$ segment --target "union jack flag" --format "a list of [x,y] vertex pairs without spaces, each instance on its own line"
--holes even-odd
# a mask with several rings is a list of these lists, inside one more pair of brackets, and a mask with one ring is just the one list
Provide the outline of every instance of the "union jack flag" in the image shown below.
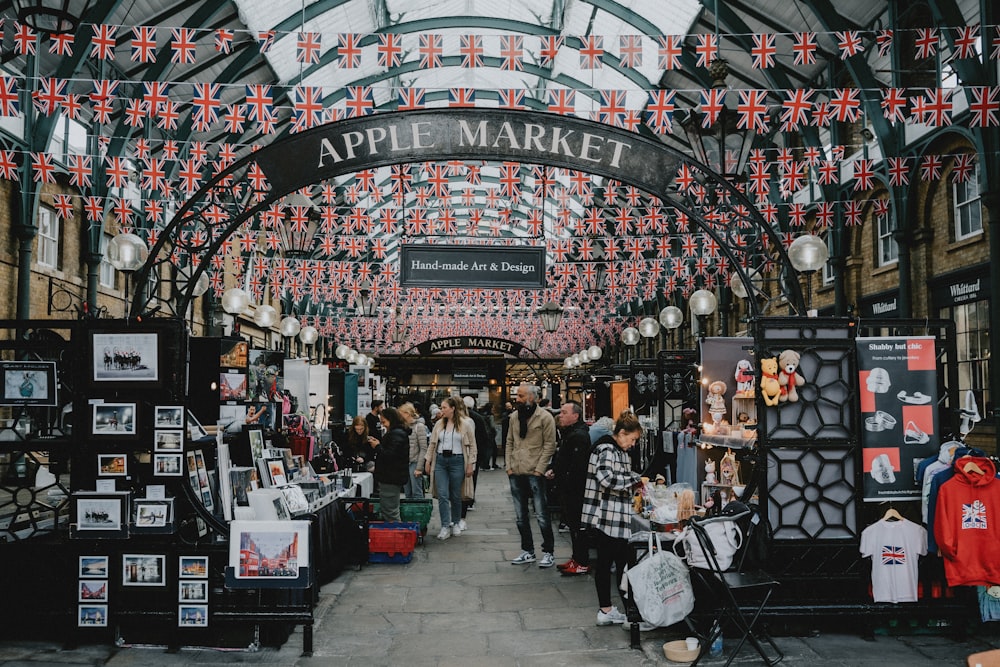
[[987,517],[987,508],[982,500],[977,499],[971,503],[963,504],[962,529],[978,529],[985,530],[988,528]]
[[838,47],[841,52],[841,58],[845,60],[848,58],[864,51],[864,48],[859,31],[845,31],[834,33],[838,43]]
[[967,59],[976,57],[976,43],[979,38],[979,32],[980,26],[976,23],[975,25],[956,27],[955,45],[955,57],[962,59]]
[[854,186],[854,191],[862,191],[870,189],[873,183],[875,174],[873,166],[874,160],[859,159],[855,161],[854,172],[855,181]]
[[192,119],[193,126],[196,131],[206,131],[212,125],[218,121],[221,104],[220,98],[221,86],[217,83],[195,83],[192,104],[194,108]]
[[794,65],[810,65],[815,64],[815,53],[818,47],[816,43],[816,34],[813,32],[800,32],[794,34],[795,40],[793,45],[794,61]]
[[322,34],[313,32],[299,32],[297,35],[296,50],[296,62],[306,64],[318,64],[319,58],[321,48]]
[[476,91],[472,88],[450,88],[448,95],[448,106],[455,108],[466,108],[475,106],[475,99]]
[[775,41],[775,37],[773,33],[764,33],[752,35],[753,45],[751,48],[752,67],[756,69],[766,69],[773,66],[776,53]]
[[759,134],[765,133],[768,129],[766,97],[767,91],[763,90],[748,89],[739,91],[739,100],[736,108],[737,116],[737,127],[743,129],[753,129]]
[[341,68],[350,69],[361,67],[361,60],[362,52],[360,46],[360,35],[353,33],[341,33],[338,37],[338,63]]
[[378,36],[378,43],[376,47],[377,55],[377,62],[379,66],[388,68],[400,66],[401,62],[402,54],[401,35],[394,33],[383,33]]
[[923,116],[922,121],[934,127],[948,126],[951,125],[951,116],[953,108],[951,97],[952,91],[947,89],[937,88],[935,89],[927,89],[923,107]]
[[564,37],[560,36],[542,36],[540,39],[540,49],[539,51],[540,65],[544,67],[552,66],[560,48],[564,43]]
[[682,36],[678,35],[666,35],[664,36],[658,36],[658,68],[666,70],[680,69],[681,65],[682,47]]
[[936,181],[940,179],[942,167],[942,160],[940,155],[925,155],[920,167],[921,173],[921,179],[924,181]]
[[18,92],[17,81],[13,78],[4,76],[0,78],[0,115],[5,116],[15,116],[19,114]]
[[883,545],[881,549],[881,563],[884,565],[906,565],[906,550],[901,546]]
[[251,121],[261,121],[270,116],[273,103],[270,85],[256,84],[246,84],[246,95],[247,119]]
[[133,28],[133,36],[131,42],[131,59],[133,62],[146,63],[155,61],[157,44],[156,39],[156,28],[147,26],[137,26]]
[[604,53],[603,42],[603,36],[593,35],[588,35],[580,38],[581,45],[579,50],[580,58],[580,69],[600,69],[603,65],[602,58]]
[[35,107],[43,114],[49,115],[55,112],[64,99],[67,83],[64,79],[60,79],[52,77],[43,77],[39,79],[39,89],[32,93]]
[[92,46],[90,56],[100,60],[113,60],[116,41],[117,26],[105,24],[97,24],[93,28]]
[[622,127],[626,110],[625,107],[625,90],[600,90],[600,104],[598,117],[598,121],[618,127]]
[[50,34],[51,43],[49,49],[49,53],[62,56],[73,56],[72,46],[75,35],[71,33]]
[[1000,126],[1000,100],[997,95],[1000,91],[997,87],[967,87],[972,96],[969,106],[972,116],[970,125],[976,127]]
[[215,31],[215,48],[217,52],[228,54],[232,52],[232,49],[234,37],[234,31],[228,29],[220,28]]
[[524,67],[523,62],[523,36],[519,35],[502,35],[500,39],[501,70],[510,71],[523,71]]
[[952,180],[955,183],[963,183],[968,182],[975,170],[975,157],[971,154],[962,154],[956,156],[953,163]]
[[441,34],[421,34],[419,37],[419,44],[418,49],[420,57],[419,66],[422,69],[436,68],[442,66],[443,38]]
[[905,116],[907,104],[907,99],[904,90],[899,88],[888,88],[883,91],[883,97],[880,103],[883,110],[884,117],[892,124],[905,121]]
[[176,64],[194,64],[196,60],[196,47],[195,30],[187,28],[176,28],[171,31],[171,40],[170,47],[172,52],[171,57],[171,63]]
[[620,67],[636,68],[642,66],[643,58],[643,52],[642,37],[639,35],[621,35],[619,41],[620,63]]
[[880,57],[888,57],[890,54],[894,35],[893,30],[889,29],[881,30],[876,33],[876,43],[878,51]]
[[859,90],[854,88],[841,88],[832,90],[830,105],[833,110],[834,116],[838,122],[855,122],[860,116],[860,107]]
[[257,38],[259,53],[266,53],[270,50],[274,43],[276,32],[275,30],[269,30],[265,31],[259,31]]
[[401,111],[406,110],[421,109],[425,107],[425,89],[421,88],[405,87],[398,90],[398,100],[397,109]]
[[809,124],[807,115],[812,106],[811,97],[814,91],[807,89],[795,89],[785,91],[788,96],[782,103],[782,111],[780,116],[781,128],[785,132],[798,130],[800,125]]
[[460,36],[460,53],[462,57],[461,63],[461,67],[466,68],[477,68],[483,66],[483,50],[482,35],[470,34]]
[[902,157],[888,157],[888,171],[890,179],[890,185],[896,187],[908,185],[909,181],[909,162],[908,158]]
[[707,67],[718,57],[718,39],[716,35],[709,33],[707,34],[701,34],[697,35],[697,43],[695,47],[695,51],[697,55],[696,65],[700,67]]
[[563,88],[549,91],[549,96],[548,111],[564,115],[572,115],[575,111],[575,90]]
[[293,121],[292,132],[299,132],[321,123],[323,112],[321,88],[312,86],[296,86],[293,95]]
[[916,52],[916,58],[919,60],[930,58],[936,55],[939,41],[939,34],[937,28],[918,28],[914,44]]
[[512,109],[525,109],[525,98],[526,94],[524,89],[501,89],[497,91],[498,95],[498,104],[499,108]]
[[708,128],[715,124],[721,111],[724,106],[726,93],[725,89],[712,88],[700,91],[700,108],[703,114],[702,125],[703,128]]

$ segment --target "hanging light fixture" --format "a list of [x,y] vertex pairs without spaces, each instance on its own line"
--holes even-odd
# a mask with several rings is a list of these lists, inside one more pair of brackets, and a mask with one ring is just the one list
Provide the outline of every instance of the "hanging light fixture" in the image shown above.
[[704,126],[701,116],[690,111],[680,122],[696,159],[724,177],[731,183],[744,180],[747,163],[754,139],[749,127],[740,130],[737,123],[738,119],[736,111],[737,95],[729,89],[726,80],[729,72],[727,60],[717,59],[710,64],[708,71],[713,81],[712,86],[715,90],[725,91],[724,104],[715,122],[709,126]]
[[250,304],[250,296],[246,291],[239,287],[231,287],[225,291],[222,297],[222,306],[224,311],[230,315],[237,316],[246,312]]
[[659,316],[659,320],[662,325],[669,330],[674,330],[680,327],[684,320],[683,310],[675,306],[671,305],[661,309]]
[[587,349],[588,358],[592,361],[596,361],[602,358],[603,354],[603,351],[601,347],[595,344],[591,346]]
[[278,314],[275,308],[269,305],[260,305],[255,308],[253,317],[255,324],[262,328],[267,329],[273,326],[277,321]]
[[279,227],[279,233],[285,256],[292,258],[303,258],[310,255],[316,234],[319,220],[318,209],[311,199],[299,192],[295,192],[284,199],[285,211],[284,217]]
[[293,315],[289,315],[282,319],[279,325],[279,330],[282,336],[288,338],[296,336],[301,331],[301,322]]
[[82,17],[88,8],[91,0],[13,0],[13,6],[19,21],[29,26],[35,31],[50,34],[63,34],[75,32],[80,23]]
[[376,303],[374,291],[370,281],[365,280],[361,283],[357,298],[358,306],[358,315],[365,317],[374,317],[376,309]]
[[637,344],[640,339],[640,333],[635,327],[628,327],[622,331],[621,340],[625,345],[632,346]]
[[562,307],[554,301],[551,301],[546,303],[535,312],[541,321],[544,331],[548,333],[555,332],[558,328],[560,322],[564,311]]

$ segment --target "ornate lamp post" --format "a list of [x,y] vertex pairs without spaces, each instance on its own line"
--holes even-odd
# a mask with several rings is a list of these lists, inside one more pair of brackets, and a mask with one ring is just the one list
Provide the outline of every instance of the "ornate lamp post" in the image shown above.
[[148,249],[142,238],[134,234],[124,233],[116,236],[108,243],[107,252],[108,260],[114,268],[124,274],[124,286],[125,316],[128,317],[129,285],[132,275],[144,265],[148,257]]
[[826,263],[829,257],[829,251],[825,242],[817,236],[808,234],[797,237],[790,245],[788,249],[788,257],[794,269],[805,276],[806,288],[806,301],[807,315],[816,317],[816,311],[812,309],[811,298],[811,292],[812,274],[821,269]]
[[660,323],[666,330],[669,334],[670,342],[670,347],[674,348],[675,343],[674,339],[675,331],[683,324],[684,318],[683,311],[675,306],[671,305],[665,307],[660,311],[659,318]]
[[698,324],[698,328],[697,337],[704,337],[707,329],[707,318],[716,311],[717,304],[717,300],[714,293],[705,289],[699,289],[692,293],[689,299],[689,304],[692,312],[696,317]]

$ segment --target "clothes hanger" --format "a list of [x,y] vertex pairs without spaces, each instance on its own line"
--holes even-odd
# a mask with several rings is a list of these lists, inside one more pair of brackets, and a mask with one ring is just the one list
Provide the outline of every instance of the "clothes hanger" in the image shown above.
[[890,506],[890,507],[883,516],[882,520],[886,521],[893,520],[899,521],[903,521],[904,519],[900,513],[894,508]]
[[963,465],[963,472],[967,473],[972,472],[977,473],[981,475],[985,475],[985,471],[982,470],[980,466],[973,461],[969,461]]

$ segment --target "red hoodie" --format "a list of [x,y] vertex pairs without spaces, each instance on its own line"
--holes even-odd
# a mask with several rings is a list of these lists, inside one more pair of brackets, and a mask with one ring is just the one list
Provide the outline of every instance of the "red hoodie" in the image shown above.
[[[1000,484],[996,479],[996,469],[990,458],[965,456],[954,461],[955,475],[941,486],[938,493],[934,530],[935,538],[944,559],[946,577],[950,586],[969,585],[987,586],[1000,583]],[[978,467],[982,472],[975,472],[973,465]]]

